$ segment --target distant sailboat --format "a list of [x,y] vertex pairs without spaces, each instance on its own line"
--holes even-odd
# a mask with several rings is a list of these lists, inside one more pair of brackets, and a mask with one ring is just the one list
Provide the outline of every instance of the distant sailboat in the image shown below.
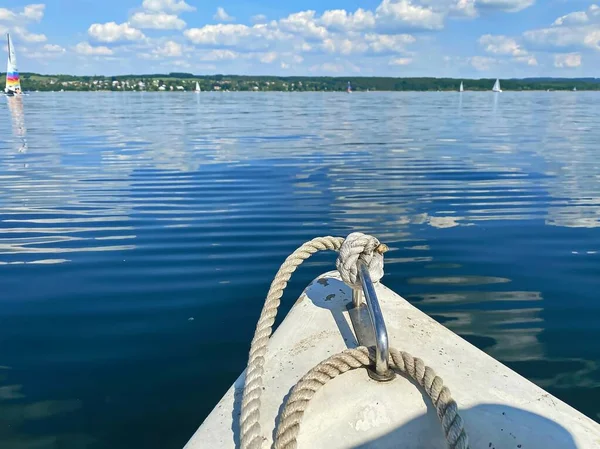
[[464,92],[464,86],[462,81],[459,88],[459,92],[462,92],[460,93]]
[[348,82],[347,87],[347,93],[350,93],[348,94],[352,93],[352,89],[351,84],[352,83]]
[[577,89],[575,86],[573,89],[573,92],[576,92],[577,90]]
[[502,92],[500,85],[500,83],[499,79],[497,79],[493,87],[493,92]]
[[201,90],[200,86],[198,82],[196,82],[195,88],[195,92],[198,93],[202,92],[201,91]]
[[7,32],[8,54],[7,70],[6,79],[5,94],[9,96],[17,95],[21,95],[21,88],[19,75],[18,71],[16,58],[14,48],[9,34]]

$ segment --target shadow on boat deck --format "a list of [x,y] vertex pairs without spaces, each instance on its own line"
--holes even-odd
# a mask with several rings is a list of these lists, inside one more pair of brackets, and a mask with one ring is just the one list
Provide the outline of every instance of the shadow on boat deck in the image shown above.
[[[470,448],[477,449],[576,449],[580,447],[575,442],[570,432],[557,423],[540,415],[521,409],[509,406],[497,404],[480,404],[471,408],[460,410],[469,438]],[[353,447],[353,449],[396,449],[404,447],[414,449],[423,449],[446,448],[440,424],[434,409],[428,404],[428,412],[380,437]]]

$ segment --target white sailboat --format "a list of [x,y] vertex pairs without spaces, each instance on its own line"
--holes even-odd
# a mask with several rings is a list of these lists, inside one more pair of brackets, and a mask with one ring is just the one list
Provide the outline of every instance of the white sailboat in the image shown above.
[[16,58],[14,48],[9,34],[7,32],[8,57],[6,79],[5,94],[9,96],[18,95],[22,94],[21,89],[20,80],[18,71]]
[[502,90],[500,86],[500,82],[499,79],[497,79],[493,87],[493,92],[502,92]]
[[464,86],[462,81],[459,88],[459,92],[462,92],[460,93],[464,92]]
[[198,82],[196,82],[195,87],[195,93],[200,93],[201,91],[201,90],[200,86]]

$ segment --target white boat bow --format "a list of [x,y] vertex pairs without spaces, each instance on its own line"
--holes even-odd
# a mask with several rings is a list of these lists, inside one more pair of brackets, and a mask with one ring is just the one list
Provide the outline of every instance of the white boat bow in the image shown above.
[[[374,285],[386,323],[390,346],[420,357],[444,379],[459,407],[471,448],[523,449],[597,449],[600,445],[600,425],[513,371],[438,323],[382,284]],[[369,377],[365,369],[356,369],[336,377],[319,390],[309,404],[303,416],[297,440],[299,449],[395,448],[428,449],[442,449],[448,447],[435,410],[423,390],[401,375],[389,382],[376,382]],[[347,310],[352,303],[352,291],[335,271],[320,276],[307,287],[269,341],[264,366],[264,387],[260,412],[260,422],[264,439],[262,448],[272,447],[275,428],[290,391],[302,376],[318,363],[339,352],[359,345]],[[232,449],[240,447],[240,414],[245,371],[235,382],[186,445],[184,449]]]

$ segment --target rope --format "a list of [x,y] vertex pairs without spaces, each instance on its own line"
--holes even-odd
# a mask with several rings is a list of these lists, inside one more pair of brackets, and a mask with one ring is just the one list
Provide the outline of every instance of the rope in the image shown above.
[[268,341],[272,333],[272,329],[283,292],[292,274],[302,262],[318,251],[329,250],[338,250],[345,239],[329,236],[327,237],[317,238],[305,243],[291,254],[283,263],[272,282],[261,313],[251,345],[244,388],[240,420],[241,434],[241,449],[261,449],[263,439],[259,422],[260,416],[259,412],[263,381],[262,377],[264,369],[264,358]]
[[[251,345],[245,380],[240,420],[241,440],[241,449],[261,449],[263,441],[260,424],[260,409],[266,349],[283,292],[292,274],[302,262],[318,251],[329,250],[340,251],[336,264],[342,278],[350,286],[359,288],[357,261],[364,260],[374,282],[379,281],[383,275],[383,253],[388,249],[375,238],[361,233],[352,233],[346,239],[330,236],[317,238],[305,243],[291,254],[280,267],[271,285],[261,313]],[[408,374],[413,372],[418,376],[413,379],[423,378],[424,387],[428,392],[435,384],[440,390],[440,394],[434,398],[430,395],[437,407],[437,403],[448,404],[443,408],[455,411],[454,417],[449,420],[447,411],[442,415],[438,412],[447,435],[447,429],[452,431],[452,435],[464,435],[455,441],[465,441],[464,446],[448,446],[452,449],[466,449],[468,445],[462,425],[462,421],[456,412],[456,403],[451,399],[449,391],[431,369],[426,367],[420,359],[414,359],[408,354],[390,350],[391,354],[400,355],[397,359],[392,358],[392,366]],[[323,381],[314,392],[328,380],[350,369],[354,369],[372,364],[372,356],[365,347],[343,352],[321,363],[305,376],[300,382],[313,374]],[[280,441],[279,436],[286,434],[289,441],[283,448],[296,448],[295,438],[299,429],[299,423],[309,399],[293,404],[288,427],[295,430],[284,432],[278,429],[276,441]],[[332,377],[325,379],[318,369],[323,366],[334,366],[338,359],[349,368],[343,370],[336,368],[339,372]],[[409,363],[403,358],[409,356],[413,362]],[[460,426],[460,432],[456,433],[455,424]],[[406,371],[411,365],[414,369]],[[327,365],[330,360],[333,365]],[[297,390],[300,383],[293,390]],[[290,405],[289,400],[286,411]]]
[[375,284],[383,277],[384,271],[383,253],[388,249],[386,245],[382,244],[375,237],[363,234],[359,232],[355,232],[348,235],[341,247],[339,251],[339,255],[336,261],[336,266],[343,281],[353,289],[360,289],[361,285],[358,276],[358,261],[361,260],[365,262],[368,268],[372,280]]
[[[282,413],[274,445],[274,449],[297,449],[297,439],[300,428],[300,424],[309,402],[321,387],[330,380],[348,371],[374,365],[374,348],[359,347],[354,349],[348,349],[325,360],[309,371],[294,387]],[[468,438],[464,429],[463,421],[459,414],[456,402],[452,399],[450,391],[443,383],[442,379],[420,359],[405,352],[390,348],[390,367],[417,382],[425,391],[435,407],[442,426],[449,449],[469,449]]]

